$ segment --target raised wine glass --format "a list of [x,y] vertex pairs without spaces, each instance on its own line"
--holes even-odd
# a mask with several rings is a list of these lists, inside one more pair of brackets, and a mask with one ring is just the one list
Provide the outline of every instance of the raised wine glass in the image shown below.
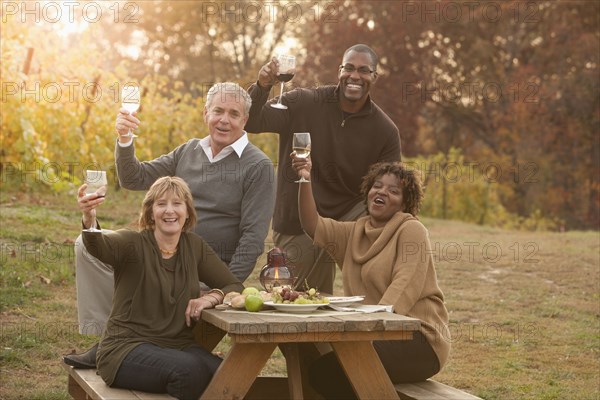
[[[86,195],[90,195],[94,194],[98,197],[105,197],[107,191],[108,185],[106,171],[86,170],[86,176],[85,180],[87,187],[85,193]],[[95,220],[91,227],[87,229],[87,231],[94,232],[99,232],[98,228],[97,230]]]
[[[310,133],[306,132],[297,132],[293,134],[293,145],[292,143],[293,150],[298,158],[308,158],[310,154],[311,146],[311,140]],[[298,180],[294,182],[296,183],[311,182],[308,180],[306,180],[303,176]]]
[[[141,92],[140,87],[136,85],[126,84],[123,88],[121,93],[122,101],[122,107],[124,108],[131,114],[135,112],[139,109],[141,100]],[[134,138],[139,136],[134,134],[130,129],[128,134],[123,136],[126,136]]]
[[279,63],[279,67],[277,75],[277,79],[281,82],[281,86],[280,95],[277,103],[272,103],[271,106],[278,109],[286,109],[289,108],[280,102],[282,101],[283,89],[285,82],[289,82],[293,78],[295,74],[296,62],[296,58],[293,56],[280,54],[276,57]]

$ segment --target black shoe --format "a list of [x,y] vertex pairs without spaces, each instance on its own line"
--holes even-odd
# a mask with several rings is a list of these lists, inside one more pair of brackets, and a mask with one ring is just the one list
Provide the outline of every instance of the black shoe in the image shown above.
[[99,344],[97,343],[84,353],[76,354],[71,354],[63,356],[63,362],[68,365],[72,366],[79,369],[92,369],[96,368],[96,355]]

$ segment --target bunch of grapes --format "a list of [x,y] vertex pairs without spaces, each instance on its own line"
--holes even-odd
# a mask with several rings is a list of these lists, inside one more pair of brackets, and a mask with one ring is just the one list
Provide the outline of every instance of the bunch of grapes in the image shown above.
[[296,291],[287,286],[285,286],[273,291],[273,300],[275,303],[294,304],[329,304],[329,299],[323,296],[313,288],[306,291]]

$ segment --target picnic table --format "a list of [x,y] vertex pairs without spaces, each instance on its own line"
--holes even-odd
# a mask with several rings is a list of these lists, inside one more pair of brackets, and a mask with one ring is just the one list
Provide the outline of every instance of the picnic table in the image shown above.
[[[362,399],[399,399],[396,389],[390,380],[372,344],[373,340],[410,340],[420,327],[420,320],[388,312],[362,313],[347,313],[332,311],[317,311],[306,315],[274,312],[253,313],[230,310],[203,310],[202,323],[197,332],[199,341],[210,348],[226,334],[231,338],[231,348],[208,386],[201,399],[240,399],[249,394],[248,398],[267,398],[281,393],[281,388],[287,386],[290,399],[305,399],[305,384],[299,357],[301,346],[306,343],[331,345],[346,373],[358,397]],[[262,379],[258,375],[278,345],[286,357],[287,377],[280,378],[278,382],[272,378]]]
[[[430,380],[408,384],[392,384],[372,344],[373,340],[410,340],[420,328],[420,320],[388,312],[357,313],[321,310],[307,314],[291,314],[283,312],[265,311],[254,313],[229,309],[223,310],[203,310],[201,320],[194,329],[197,341],[211,352],[225,335],[229,336],[232,346],[200,399],[263,399],[300,399],[316,397],[307,383],[306,368],[302,355],[319,347],[330,346],[335,352],[359,399],[462,400],[479,398],[455,388]],[[64,365],[69,374],[69,392],[74,399],[109,399],[132,400],[173,398],[165,394],[151,394],[129,390],[109,388],[93,370],[80,370]],[[277,346],[285,357],[287,376],[258,376]]]

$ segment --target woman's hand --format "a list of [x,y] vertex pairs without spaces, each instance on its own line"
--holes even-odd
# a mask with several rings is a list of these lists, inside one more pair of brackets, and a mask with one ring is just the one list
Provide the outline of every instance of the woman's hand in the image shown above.
[[258,79],[258,84],[263,88],[269,88],[274,85],[278,82],[277,77],[277,73],[279,69],[279,65],[276,57],[273,57],[270,62],[266,64],[259,70]]
[[304,158],[295,157],[297,153],[293,152],[289,155],[292,159],[292,166],[300,178],[303,177],[310,182],[300,183],[298,191],[298,203],[299,215],[302,228],[312,239],[314,237],[319,216],[312,191],[312,184],[310,181],[310,172],[312,168],[312,163],[310,157]]
[[292,160],[292,167],[296,172],[299,178],[303,178],[310,181],[310,172],[312,168],[312,164],[310,156],[306,158],[302,158],[296,157],[296,152],[291,152],[290,156]]
[[119,137],[128,141],[132,139],[128,135],[130,130],[134,131],[138,128],[141,121],[136,117],[138,112],[129,113],[125,108],[121,108],[118,113],[116,120],[115,126],[117,133]]
[[208,309],[213,308],[217,304],[211,297],[203,296],[198,298],[189,300],[188,305],[185,312],[186,326],[191,327],[192,320],[196,322],[200,320],[201,313],[203,309]]
[[78,190],[78,195],[77,200],[79,209],[82,211],[82,218],[83,224],[86,229],[96,225],[96,207],[97,207],[104,202],[105,198],[101,197],[96,194],[86,194],[85,191],[88,185],[84,183]]

